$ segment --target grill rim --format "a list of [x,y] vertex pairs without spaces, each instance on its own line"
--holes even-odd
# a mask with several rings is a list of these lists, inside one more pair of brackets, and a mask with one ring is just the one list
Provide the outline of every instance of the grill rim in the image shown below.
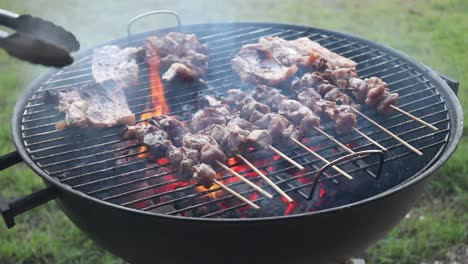
[[[447,142],[423,169],[424,171],[418,175],[414,175],[408,180],[403,182],[388,190],[362,200],[341,206],[310,212],[288,215],[269,217],[247,218],[206,218],[169,215],[135,209],[108,202],[89,196],[62,183],[41,169],[31,158],[27,152],[26,147],[22,138],[21,128],[23,115],[29,99],[33,93],[37,89],[55,73],[62,69],[53,69],[45,71],[29,84],[17,101],[15,105],[11,123],[11,134],[16,148],[25,163],[44,180],[47,186],[52,185],[60,191],[67,192],[80,198],[100,203],[105,206],[110,206],[114,209],[156,217],[163,217],[169,220],[193,221],[236,222],[251,222],[280,221],[284,219],[299,218],[330,213],[341,210],[354,208],[391,195],[395,195],[400,191],[429,177],[445,163],[455,151],[462,136],[464,119],[461,106],[455,93],[439,75],[427,66],[405,54],[390,47],[356,36],[346,33],[303,25],[261,22],[211,22],[186,25],[182,26],[182,32],[189,32],[193,30],[226,27],[239,27],[243,26],[254,27],[260,27],[285,28],[297,30],[312,30],[320,33],[333,35],[339,37],[375,48],[406,62],[434,84],[442,96],[449,112],[450,124],[450,131],[448,135]],[[91,53],[93,49],[99,47],[113,43],[119,43],[123,44],[127,37],[123,37],[101,43],[76,54],[74,62],[78,62]],[[156,29],[132,35],[131,44],[136,39],[140,39],[151,34],[169,32],[177,29],[177,27],[167,27]]]

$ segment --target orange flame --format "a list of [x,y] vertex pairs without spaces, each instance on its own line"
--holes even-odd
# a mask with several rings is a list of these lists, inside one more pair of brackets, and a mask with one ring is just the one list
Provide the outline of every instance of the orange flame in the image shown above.
[[[150,82],[150,87],[151,101],[153,109],[152,111],[141,114],[141,120],[149,119],[153,116],[159,116],[169,112],[169,108],[165,98],[164,91],[164,87],[160,78],[159,70],[160,68],[160,59],[157,50],[154,46],[151,46],[152,52],[151,56],[147,57],[147,63],[149,64]],[[148,154],[143,153],[136,156],[139,158],[146,158]],[[138,151],[143,152],[148,149],[142,145]]]
[[156,48],[152,45],[152,49],[153,53],[152,56],[147,59],[149,65],[150,73],[150,85],[151,99],[154,110],[152,112],[148,112],[141,115],[141,119],[147,119],[153,116],[159,116],[169,112],[169,108],[164,94],[164,87],[160,78],[159,70],[160,68],[160,59]]

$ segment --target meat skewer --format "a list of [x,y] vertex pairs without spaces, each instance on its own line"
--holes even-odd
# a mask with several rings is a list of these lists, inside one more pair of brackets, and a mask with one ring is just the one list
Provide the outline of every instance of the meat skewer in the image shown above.
[[[364,79],[360,79],[355,68],[342,68],[338,67],[334,69],[325,69],[322,73],[318,72],[313,73],[310,75],[315,75],[316,79],[324,78],[326,83],[328,81],[335,85],[344,92],[352,95],[357,102],[364,103],[369,107],[376,108],[379,113],[383,114],[392,110],[395,110],[437,132],[438,128],[396,106],[400,96],[396,93],[390,93],[387,84],[381,79],[377,77],[372,77]],[[307,76],[309,74],[305,74],[301,79]]]
[[[201,164],[194,166],[194,176],[193,176],[198,183],[203,185],[206,189],[210,188],[212,183],[214,183],[220,187],[227,191],[253,208],[258,210],[261,209],[261,208],[249,200],[230,188],[222,183],[216,179],[216,173],[211,167],[211,166],[204,164]],[[205,185],[208,183],[210,185]]]
[[[253,121],[261,127],[269,130],[271,134],[281,142],[286,143],[290,141],[305,149],[326,163],[330,163],[327,160],[314,151],[299,142],[298,140],[294,139],[293,135],[298,136],[303,135],[305,131],[295,130],[286,118],[281,115],[274,113],[267,113],[261,118]],[[254,98],[245,99],[250,96],[251,96],[253,92],[249,95],[238,89],[233,89],[228,91],[228,96],[224,99],[232,105],[237,105],[238,108],[247,100],[255,101]],[[269,104],[273,109],[282,108],[276,104],[280,104],[280,100],[287,98],[279,93],[277,93],[276,99],[269,94],[270,96],[265,97],[265,103]],[[352,179],[351,176],[336,166],[332,167],[347,178]],[[256,118],[254,112],[250,116],[251,120]],[[295,122],[303,125],[302,120]],[[242,106],[241,112],[246,107]],[[317,125],[313,127],[318,129]]]
[[[202,146],[209,146],[210,144],[202,141],[215,141],[209,138],[203,137],[192,138],[187,129],[184,123],[167,116],[159,116],[151,118],[149,123],[140,123],[135,126],[129,127],[125,136],[128,138],[135,138],[143,145],[149,149],[156,158],[167,157],[176,171],[179,178],[187,180],[189,175],[193,175],[194,178],[206,188],[210,188],[213,182],[219,185],[219,181],[208,180],[214,172],[211,166],[200,161],[201,156],[200,151]],[[272,195],[266,192],[243,177],[240,178],[258,191],[270,198]],[[228,167],[222,167],[233,174],[235,176],[239,175]],[[228,190],[231,194],[233,190]]]
[[[224,150],[230,156],[241,159],[244,163],[254,171],[274,189],[284,197],[289,202],[293,202],[292,198],[283,191],[251,163],[246,158],[241,155],[241,152],[247,151],[249,146],[248,141],[255,142],[255,139],[250,139],[249,136],[253,136],[258,134],[263,135],[264,132],[256,130],[254,126],[245,121],[243,123],[240,118],[235,118],[236,114],[232,113],[232,110],[227,106],[222,106],[222,103],[218,100],[210,96],[199,97],[198,104],[201,110],[194,115],[195,117],[190,123],[191,128],[195,132],[203,126],[207,126],[199,133],[205,133],[213,136],[220,146],[224,146]],[[221,117],[220,115],[223,110],[228,112]],[[228,121],[223,117],[227,117],[232,120]],[[210,117],[207,119],[202,118],[202,116]],[[225,166],[221,164],[217,164],[224,168]],[[267,143],[263,143],[263,145],[270,145]],[[253,144],[259,145],[259,142]]]

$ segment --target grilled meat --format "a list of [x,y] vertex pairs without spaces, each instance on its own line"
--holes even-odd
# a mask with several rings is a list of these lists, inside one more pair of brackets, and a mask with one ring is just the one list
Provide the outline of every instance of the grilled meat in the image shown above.
[[120,88],[124,89],[136,85],[138,81],[138,68],[137,61],[143,54],[143,48],[120,48],[117,46],[102,46],[104,47],[97,48],[93,50],[92,65],[92,73],[95,80],[99,85],[108,81],[113,81],[117,83]]
[[[186,34],[175,32],[171,32],[161,37],[153,36],[146,39],[145,42],[146,57],[152,57],[156,51],[157,52],[162,72],[166,72],[163,75],[163,79],[169,80],[173,80],[177,75],[183,78],[188,78],[191,80],[202,78],[208,73],[208,47],[200,42],[196,36],[192,34]],[[173,65],[175,64],[182,64],[180,65]]]
[[263,85],[258,85],[250,94],[254,99],[265,104],[269,106],[272,111],[278,111],[279,107],[279,106],[283,100],[287,99],[288,97],[280,93],[279,90]]
[[185,134],[189,132],[187,127],[185,123],[178,120],[172,117],[166,115],[162,115],[160,116],[153,116],[150,120],[150,121],[168,134],[168,136],[175,146],[179,147],[182,145],[182,141]]
[[196,112],[193,116],[189,123],[189,127],[192,133],[196,133],[210,126],[215,124],[219,124],[221,125],[226,124],[227,121],[226,116],[215,108],[211,107],[208,107],[203,109]]
[[240,51],[232,61],[232,66],[234,70],[239,76],[244,83],[256,85],[257,84],[263,84],[273,86],[281,84],[291,79],[296,73],[298,69],[296,65],[286,66],[283,65],[275,59],[268,47],[260,43],[255,44],[249,44],[242,47]]
[[200,155],[198,151],[190,149],[183,147],[178,147],[170,146],[167,153],[167,157],[171,163],[171,164],[175,169],[179,179],[187,180],[192,174],[192,167],[195,165],[200,163],[199,158],[200,160]]
[[188,147],[186,148],[194,149],[199,151],[207,144],[217,145],[217,143],[215,139],[209,135],[203,134],[200,133],[196,134],[187,133],[183,138],[183,146]]
[[263,116],[263,117],[255,122],[254,125],[262,129],[266,129],[268,131],[275,142],[278,140],[281,142],[283,138],[284,131],[288,126],[289,128],[290,122],[285,117],[276,113],[268,113],[264,115]]
[[247,99],[244,103],[241,109],[240,110],[239,115],[241,118],[249,120],[252,115],[252,114],[259,115],[265,114],[270,112],[270,108],[268,106],[253,99]]
[[273,142],[272,138],[270,134],[267,130],[261,130],[257,129],[252,131],[251,131],[245,139],[245,143],[247,147],[252,147],[258,150],[263,149],[268,149],[268,148]]
[[46,91],[45,102],[59,106],[57,111],[65,113],[65,121],[57,124],[57,129],[62,129],[68,127],[77,127],[81,128],[92,127],[96,128],[111,127],[120,124],[135,125],[135,117],[129,108],[123,90],[114,82],[110,81],[102,84],[86,84],[78,89],[60,90],[56,92]]
[[219,147],[217,144],[215,145],[208,143],[201,148],[200,153],[200,161],[206,164],[212,164],[216,161],[225,162],[227,161],[227,157]]
[[201,163],[203,164],[199,164],[192,167],[193,174],[193,178],[200,184],[206,188],[210,188],[213,184],[213,180],[217,179],[216,178],[216,173],[211,166]]
[[134,135],[139,142],[150,150],[152,154],[158,158],[166,157],[168,149],[172,146],[172,144],[166,132],[162,130],[156,126],[149,124],[142,123],[138,123],[136,126],[128,128],[135,131]]

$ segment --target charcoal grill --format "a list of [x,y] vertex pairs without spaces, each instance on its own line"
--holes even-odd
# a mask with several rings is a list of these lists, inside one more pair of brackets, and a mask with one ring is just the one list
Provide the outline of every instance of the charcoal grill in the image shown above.
[[[196,111],[195,96],[206,92],[220,94],[241,84],[229,65],[230,61],[242,45],[255,42],[262,36],[277,36],[289,39],[308,37],[333,51],[356,61],[360,77],[378,76],[388,83],[390,90],[401,94],[400,107],[436,126],[439,130],[435,132],[398,113],[378,116],[373,109],[363,109],[364,113],[423,152],[423,156],[418,156],[363,119],[359,119],[359,129],[387,148],[381,173],[379,155],[363,155],[376,148],[357,133],[336,138],[361,155],[349,155],[355,159],[340,158],[340,165],[356,178],[352,182],[333,172],[322,169],[323,163],[300,148],[282,150],[305,167],[306,171],[299,171],[281,159],[269,160],[267,164],[260,165],[277,184],[297,201],[296,206],[286,205],[278,195],[272,201],[257,195],[242,183],[229,181],[233,176],[225,173],[221,180],[262,207],[262,211],[251,210],[230,195],[213,196],[219,189],[202,190],[193,183],[178,184],[176,179],[166,178],[174,172],[167,164],[150,162],[137,156],[143,153],[139,145],[122,139],[123,127],[94,130],[69,129],[57,132],[54,124],[64,118],[54,107],[43,103],[44,91],[71,88],[91,82],[91,49],[78,54],[71,66],[61,69],[49,70],[32,83],[16,104],[12,121],[12,134],[17,151],[1,158],[1,169],[23,161],[42,177],[47,188],[9,203],[0,198],[0,208],[8,227],[14,226],[14,217],[36,206],[54,199],[73,222],[92,238],[114,254],[136,263],[156,262],[171,263],[236,263],[255,260],[261,263],[335,263],[360,253],[395,226],[409,210],[428,182],[430,177],[453,153],[461,137],[463,117],[456,95],[458,85],[399,52],[367,40],[341,33],[310,27],[268,23],[209,23],[166,28],[134,35],[124,38],[108,42],[101,45],[138,46],[146,37],[177,30],[196,34],[210,49],[209,61],[208,88],[188,87],[181,88],[165,83],[165,94],[172,113],[183,119]],[[140,82],[127,96],[131,109],[137,116],[150,110],[148,68],[140,62]],[[330,161],[349,154],[322,135],[308,138],[308,144]],[[242,173],[258,184],[262,184],[259,177],[251,175],[251,171],[245,169]],[[332,124],[323,123],[324,130],[333,135]],[[257,161],[266,157],[254,153],[251,158]]]

